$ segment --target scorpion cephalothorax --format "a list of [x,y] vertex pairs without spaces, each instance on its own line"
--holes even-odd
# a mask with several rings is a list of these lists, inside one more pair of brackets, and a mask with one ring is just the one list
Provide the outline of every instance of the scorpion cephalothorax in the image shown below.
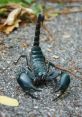
[[35,36],[33,45],[31,50],[30,57],[30,61],[29,63],[26,55],[21,55],[17,61],[17,62],[14,63],[17,63],[18,62],[21,57],[25,57],[26,59],[28,68],[25,71],[25,69],[19,73],[18,78],[17,76],[17,80],[20,85],[23,89],[28,91],[32,89],[32,90],[39,91],[36,87],[37,85],[44,84],[44,82],[55,81],[57,81],[57,77],[60,77],[60,80],[58,82],[59,84],[55,91],[56,92],[61,91],[61,94],[59,95],[62,95],[68,87],[70,83],[70,77],[66,72],[62,71],[60,73],[60,69],[58,73],[57,70],[51,70],[50,67],[56,68],[54,67],[56,66],[52,63],[48,61],[46,61],[45,56],[44,56],[42,51],[39,45],[40,32],[41,22],[42,24],[44,20],[44,16],[40,14],[39,14],[36,25]]

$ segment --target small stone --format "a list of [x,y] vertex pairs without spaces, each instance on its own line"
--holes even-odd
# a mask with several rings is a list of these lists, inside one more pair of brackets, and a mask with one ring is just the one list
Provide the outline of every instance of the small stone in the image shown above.
[[11,61],[9,60],[7,62],[9,65]]
[[38,106],[34,106],[35,109],[38,109]]
[[54,55],[53,54],[53,58],[58,59],[59,57],[60,56]]
[[53,51],[49,48],[46,50],[49,52]]
[[3,67],[3,71],[4,70],[7,68]]
[[0,112],[0,117],[10,117],[10,116],[3,112]]
[[28,114],[30,115],[27,117],[37,117],[37,113],[36,112],[32,112]]
[[61,94],[56,94],[56,96],[59,96]]
[[49,111],[47,114],[47,117],[51,117],[51,115]]
[[77,107],[74,108],[77,110],[79,110],[79,108]]
[[63,38],[70,38],[72,36],[66,32],[64,32]]

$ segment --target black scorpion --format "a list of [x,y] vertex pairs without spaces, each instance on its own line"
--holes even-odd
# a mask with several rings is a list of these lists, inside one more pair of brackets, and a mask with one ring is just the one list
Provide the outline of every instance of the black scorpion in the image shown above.
[[70,83],[70,78],[69,74],[64,71],[58,72],[55,71],[57,70],[50,70],[50,66],[51,67],[55,68],[55,65],[52,63],[46,60],[44,55],[43,54],[43,53],[40,46],[39,47],[40,34],[40,30],[41,24],[42,24],[44,20],[44,16],[41,14],[39,14],[36,25],[35,36],[33,45],[31,49],[30,57],[30,61],[28,64],[28,60],[26,55],[21,55],[17,61],[14,63],[17,63],[21,57],[25,57],[27,62],[27,66],[26,70],[24,67],[18,75],[17,80],[20,85],[21,86],[23,90],[30,92],[31,90],[35,91],[39,91],[41,90],[37,89],[37,85],[44,84],[44,82],[57,81],[57,77],[59,77],[60,80],[57,82],[56,83],[58,84],[56,89],[55,92],[61,91],[61,94],[59,95],[62,95],[68,87]]

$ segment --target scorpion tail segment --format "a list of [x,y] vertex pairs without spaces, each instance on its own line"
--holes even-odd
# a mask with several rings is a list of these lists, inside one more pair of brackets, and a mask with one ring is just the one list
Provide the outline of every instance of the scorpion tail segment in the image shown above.
[[59,88],[55,90],[55,92],[62,91],[60,92],[65,92],[68,87],[69,87],[70,81],[70,77],[67,73],[63,72],[61,75],[61,77],[59,81]]
[[43,14],[39,14],[38,16],[38,20],[36,21],[41,22],[39,21],[43,22],[44,20],[44,15]]
[[34,42],[33,46],[39,46],[39,37],[40,33],[41,21],[43,24],[44,18],[45,17],[41,14],[39,14],[36,25],[35,34]]
[[42,91],[33,86],[32,82],[32,78],[31,80],[30,76],[27,76],[29,75],[25,72],[22,72],[17,79],[18,84],[20,85],[23,90],[28,91],[32,90],[37,91]]

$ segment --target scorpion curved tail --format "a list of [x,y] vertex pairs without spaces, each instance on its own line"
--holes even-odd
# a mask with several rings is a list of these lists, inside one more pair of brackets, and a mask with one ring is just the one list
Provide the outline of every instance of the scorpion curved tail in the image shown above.
[[44,15],[40,14],[39,14],[36,25],[35,34],[35,36],[33,46],[39,46],[39,39],[40,31],[41,23],[43,23],[44,19]]

